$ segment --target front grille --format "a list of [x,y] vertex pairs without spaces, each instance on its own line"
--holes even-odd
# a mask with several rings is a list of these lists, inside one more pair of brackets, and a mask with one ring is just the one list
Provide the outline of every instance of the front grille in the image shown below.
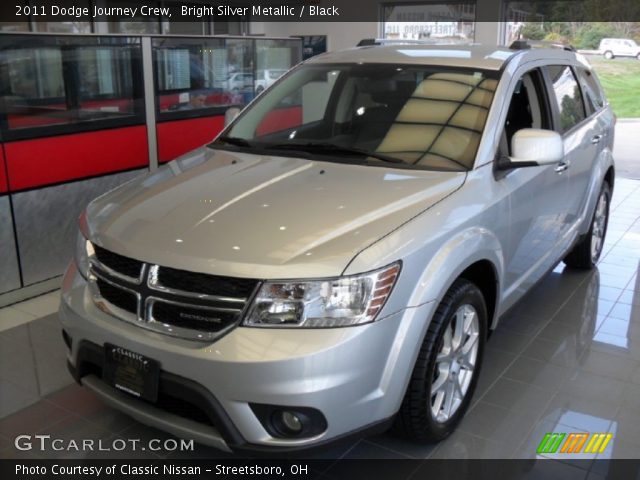
[[137,314],[137,305],[138,301],[136,295],[113,285],[107,282],[102,279],[98,278],[96,282],[101,296],[107,301],[113,305],[121,309],[134,314]]
[[194,293],[230,297],[239,297],[245,299],[249,297],[254,290],[258,282],[257,280],[210,275],[201,273],[183,271],[167,267],[160,267],[158,274],[158,282],[164,287]]
[[199,423],[207,424],[216,427],[216,425],[207,412],[195,404],[187,400],[177,397],[172,396],[160,391],[155,405],[159,408],[173,414],[193,421]]
[[153,320],[160,322],[170,324],[177,327],[210,332],[217,332],[222,330],[239,320],[239,312],[228,312],[198,308],[161,302],[155,302],[152,309]]
[[92,244],[95,252],[95,255],[99,263],[108,268],[120,274],[137,279],[139,278],[143,262],[126,257],[107,250],[95,244]]
[[123,256],[94,245],[95,255],[91,262],[92,275],[90,285],[95,301],[102,310],[120,319],[163,334],[200,341],[214,340],[239,323],[243,311],[261,282],[251,279],[226,277],[186,271],[146,263]]

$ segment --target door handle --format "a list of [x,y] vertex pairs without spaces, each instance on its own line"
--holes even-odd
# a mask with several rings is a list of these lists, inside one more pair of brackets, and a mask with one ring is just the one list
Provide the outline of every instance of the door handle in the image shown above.
[[591,139],[591,143],[594,144],[598,144],[602,138],[603,136],[599,134],[598,135],[594,135]]
[[570,165],[569,162],[562,162],[554,168],[554,171],[558,173],[561,173],[565,171],[569,168]]

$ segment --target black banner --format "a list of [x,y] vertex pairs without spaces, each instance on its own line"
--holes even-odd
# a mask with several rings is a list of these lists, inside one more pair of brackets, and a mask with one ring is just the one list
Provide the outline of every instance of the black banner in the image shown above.
[[371,22],[394,21],[402,22],[429,21],[442,23],[453,22],[508,21],[531,22],[591,22],[640,21],[640,2],[636,0],[523,0],[408,0],[399,1],[375,0],[216,0],[201,3],[177,2],[163,2],[156,0],[121,2],[86,0],[10,0],[0,5],[0,22],[144,22],[149,21],[190,22],[207,20],[220,21],[283,22]]
[[346,480],[361,479],[384,480],[438,480],[442,479],[497,480],[535,479],[554,480],[597,478],[631,480],[640,478],[640,460],[579,460],[567,458],[567,462],[547,459],[513,460],[286,460],[119,460],[0,460],[0,476],[3,480],[16,479],[63,480],[96,479],[104,480],[129,478],[165,480],[218,478],[222,479],[257,478],[266,480],[285,479],[322,479]]

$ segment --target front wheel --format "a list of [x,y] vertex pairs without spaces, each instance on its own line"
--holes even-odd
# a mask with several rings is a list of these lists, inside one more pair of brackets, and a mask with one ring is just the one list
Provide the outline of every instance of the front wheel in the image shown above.
[[590,269],[594,267],[601,255],[605,239],[609,215],[611,193],[611,189],[608,183],[604,182],[601,188],[589,231],[573,248],[564,259],[564,263],[570,267]]
[[394,427],[397,432],[413,441],[428,442],[440,441],[453,432],[467,410],[477,382],[481,364],[487,328],[487,311],[483,295],[476,285],[464,279],[458,279],[448,291],[438,307],[429,327],[421,348],[400,410],[397,416]]

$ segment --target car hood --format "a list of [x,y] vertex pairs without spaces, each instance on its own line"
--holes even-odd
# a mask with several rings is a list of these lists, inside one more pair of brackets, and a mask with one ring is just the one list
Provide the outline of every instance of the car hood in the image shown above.
[[123,255],[149,262],[186,270],[223,275],[258,278],[308,278],[340,275],[356,254],[460,187],[464,181],[466,173],[424,171],[366,166],[214,150],[203,147],[145,176],[139,177],[93,201],[87,209],[87,224],[91,238],[96,243]]

